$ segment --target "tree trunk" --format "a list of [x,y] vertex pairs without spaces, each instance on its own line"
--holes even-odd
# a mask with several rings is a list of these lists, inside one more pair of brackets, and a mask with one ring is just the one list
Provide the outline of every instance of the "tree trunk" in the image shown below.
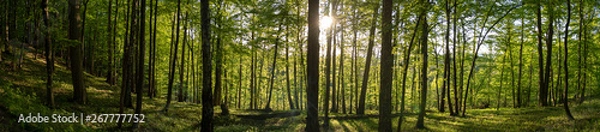
[[521,18],[521,39],[519,51],[519,64],[517,88],[517,108],[521,107],[522,105],[521,91],[522,87],[522,76],[523,58],[523,53],[524,35],[524,19],[522,15]]
[[[546,52],[547,50],[546,57],[546,64],[545,73],[544,78],[545,76],[544,83],[545,81],[544,88],[540,90],[540,98],[545,100],[542,102],[542,106],[548,106],[548,100],[547,102],[548,95],[548,91],[551,73],[551,65],[552,59],[551,61],[552,51],[552,41],[553,35],[554,29],[553,31],[554,26],[553,23],[554,19],[553,8],[549,8],[548,29],[546,40]],[[551,1],[549,7],[553,7],[553,5]]]
[[[400,110],[400,115],[398,125],[398,132],[400,132],[402,127],[402,123],[404,119],[405,103],[406,85],[406,84],[408,69],[408,67],[410,63],[410,57],[412,49],[414,44],[414,40],[418,31],[418,27],[419,27],[421,22],[421,18],[420,16],[417,20],[417,22],[413,32],[413,34],[409,43],[408,47],[405,52],[404,63],[402,75],[402,86]],[[443,106],[443,102],[440,106],[440,107]]]
[[212,72],[211,46],[210,43],[210,19],[209,0],[202,0],[201,3],[201,14],[202,26],[201,24],[202,32],[202,47],[203,75],[202,86],[203,84],[202,93],[202,109],[201,132],[211,132],[214,130],[213,121],[212,123],[214,113],[213,108],[213,101],[211,84]]
[[564,93],[562,97],[563,99],[563,106],[565,110],[567,116],[569,120],[574,120],[574,118],[571,113],[568,104],[568,73],[568,39],[569,25],[571,17],[571,9],[570,0],[567,0],[567,5],[568,9],[567,14],[567,18],[565,26],[564,48],[565,55],[563,60],[565,73],[565,82]]
[[[46,26],[44,44],[45,42],[45,46],[46,54],[45,52],[46,59],[47,81],[46,79],[47,96],[46,100],[47,102],[47,106],[51,108],[54,108],[55,104],[54,102],[53,85],[54,60],[54,56],[53,52],[52,45],[50,30],[49,12],[48,5],[48,0],[42,0],[41,7],[43,10],[43,17],[44,25]],[[1,50],[0,49],[0,54],[2,54]],[[0,59],[1,61],[1,56]]]
[[[288,102],[290,109],[295,109],[294,101],[292,99],[290,84],[289,67],[289,46],[288,42],[286,42],[286,47],[285,60],[286,64],[285,68],[286,78],[287,92]],[[287,38],[286,40],[287,41]]]
[[428,81],[427,77],[428,71],[427,73],[428,68],[427,63],[428,62],[427,55],[428,48],[427,47],[428,35],[427,12],[428,3],[425,2],[425,0],[421,0],[422,3],[424,7],[423,8],[420,16],[421,16],[423,20],[422,27],[421,44],[422,60],[421,58],[422,63],[422,67],[420,76],[421,84],[421,102],[419,107],[420,107],[418,118],[416,125],[417,128],[421,129],[425,128],[424,122],[424,118],[426,113],[427,93],[427,87]]
[[307,64],[307,88],[306,92],[307,98],[307,113],[306,126],[305,131],[315,132],[319,132],[318,111],[319,82],[319,19],[319,0],[308,0],[308,25]]
[[110,86],[115,85],[115,80],[113,74],[114,76],[113,67],[114,49],[112,45],[114,45],[113,41],[113,32],[109,31],[113,29],[112,21],[111,16],[112,18],[112,0],[109,0],[108,7],[108,28],[107,26],[108,36],[109,38],[107,43],[108,43],[109,50],[108,57],[108,72],[107,81]]
[[370,64],[372,56],[372,51],[374,43],[374,38],[376,26],[377,17],[378,15],[379,4],[378,2],[374,9],[372,24],[370,31],[368,47],[367,51],[367,55],[365,64],[365,68],[363,76],[360,98],[358,106],[357,113],[359,115],[364,115],[365,111],[365,104],[368,79],[369,77],[369,72],[371,64]]
[[[182,54],[181,54],[179,74],[179,87],[178,98],[178,102],[182,102],[185,101],[184,96],[184,90],[183,90],[186,84],[186,82],[184,82],[184,75],[185,71],[184,68],[186,63],[185,62],[186,55],[185,54],[187,39],[187,13],[186,11],[185,16],[183,16],[184,25],[183,30],[183,41],[181,45],[182,49],[181,50]],[[179,37],[178,35],[177,37]]]
[[391,43],[392,35],[392,12],[392,8],[393,4],[392,0],[383,0],[382,23],[382,42],[380,68],[380,75],[379,106],[379,131],[392,131],[391,118],[391,110],[392,106],[391,102],[392,82],[392,69],[393,65],[392,46],[392,41]]
[[[172,52],[173,50],[172,58],[170,62],[171,64],[168,80],[168,86],[167,101],[165,106],[163,110],[164,112],[168,112],[168,109],[170,105],[170,103],[172,99],[172,93],[174,77],[175,72],[175,68],[176,64],[178,47],[179,39],[179,32],[180,20],[179,22],[181,0],[178,0],[177,8],[177,12],[175,16],[173,21],[176,22],[176,26],[171,28],[174,29],[171,31],[175,30],[175,42],[172,44],[175,46],[171,47]],[[204,102],[204,98],[203,96],[203,100]]]
[[[140,10],[140,14],[139,37],[138,36],[139,40],[138,49],[139,47],[138,58],[137,71],[136,73],[138,77],[137,81],[136,90],[137,93],[136,98],[136,105],[135,114],[141,114],[143,97],[142,99],[143,94],[142,94],[144,82],[144,67],[145,47],[145,18],[146,0],[141,0]],[[134,128],[138,128],[139,124],[135,122],[134,123]]]
[[[78,43],[73,46],[70,46],[71,66],[71,72],[73,84],[74,91],[73,96],[74,101],[80,104],[86,104],[86,90],[84,84],[83,67],[82,48],[82,44]],[[74,40],[72,41],[80,42],[81,35],[80,31],[81,27],[79,13],[79,0],[69,0],[69,30],[68,35],[69,39]]]
[[[271,68],[272,68],[270,80],[270,86],[268,96],[268,100],[266,105],[264,109],[268,111],[272,111],[271,107],[270,109],[270,105],[272,94],[274,81],[276,69],[276,63],[278,52],[278,43],[280,35],[279,37],[279,34],[275,40],[274,53],[274,55],[273,60]],[[280,33],[282,26],[280,23],[278,30]]]
[[538,6],[536,14],[537,16],[537,26],[538,32],[537,36],[538,38],[538,48],[537,46],[538,52],[539,74],[539,97],[538,102],[539,102],[541,106],[547,106],[547,100],[546,102],[547,96],[545,93],[547,93],[547,88],[543,85],[546,85],[544,74],[544,63],[542,44],[543,46],[542,40],[542,36],[543,30],[542,32],[541,15],[541,1],[538,1],[537,6]]
[[[446,10],[446,19],[447,19],[445,39],[444,38],[445,44],[444,67],[444,75],[442,93],[442,98],[444,98],[444,93],[445,95],[447,91],[448,99],[448,108],[450,112],[450,115],[455,115],[455,113],[452,106],[453,106],[452,103],[450,95],[450,84],[451,80],[450,75],[451,77],[450,64],[451,66],[450,57],[449,38],[450,30],[450,15],[449,0],[446,0],[446,4],[445,2],[446,7],[445,12]],[[444,112],[444,107],[443,103],[440,107],[442,107],[439,112]]]

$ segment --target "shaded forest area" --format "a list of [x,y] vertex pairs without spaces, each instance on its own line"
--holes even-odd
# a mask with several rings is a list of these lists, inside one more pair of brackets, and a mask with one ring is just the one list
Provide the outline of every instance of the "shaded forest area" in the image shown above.
[[[152,131],[473,131],[598,131],[600,127],[600,70],[600,32],[600,2],[588,0],[501,0],[497,1],[435,0],[402,1],[398,0],[364,1],[340,0],[199,0],[75,0],[59,1],[37,0],[0,0],[0,131],[110,131],[127,130]],[[145,123],[136,123],[119,121],[106,123],[18,123],[19,115],[29,113],[46,115],[75,113],[96,114],[145,114]]]

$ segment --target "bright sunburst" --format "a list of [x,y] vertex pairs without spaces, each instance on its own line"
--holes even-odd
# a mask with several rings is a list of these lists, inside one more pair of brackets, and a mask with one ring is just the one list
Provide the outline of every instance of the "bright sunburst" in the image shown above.
[[326,29],[330,27],[333,22],[333,19],[332,18],[328,16],[325,16],[321,18],[320,19],[319,21],[320,29]]

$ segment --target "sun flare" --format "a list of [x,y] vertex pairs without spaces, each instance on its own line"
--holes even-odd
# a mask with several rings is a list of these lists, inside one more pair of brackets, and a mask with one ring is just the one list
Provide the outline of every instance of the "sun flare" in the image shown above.
[[320,29],[326,29],[330,27],[333,22],[333,19],[332,18],[328,16],[326,16],[322,17],[319,21]]

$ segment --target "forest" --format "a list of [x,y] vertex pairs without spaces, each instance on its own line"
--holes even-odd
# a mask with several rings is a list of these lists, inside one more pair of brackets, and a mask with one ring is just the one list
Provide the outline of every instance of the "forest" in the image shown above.
[[600,131],[600,8],[600,1],[592,0],[326,0],[38,0],[0,0],[0,131],[226,131],[384,131]]

